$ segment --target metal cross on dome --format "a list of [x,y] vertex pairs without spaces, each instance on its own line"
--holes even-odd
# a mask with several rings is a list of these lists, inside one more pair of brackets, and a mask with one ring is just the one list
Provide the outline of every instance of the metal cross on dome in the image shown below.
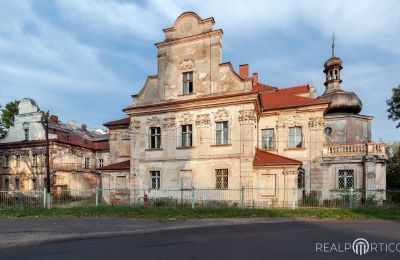
[[335,43],[336,39],[335,34],[334,32],[331,39],[332,39],[332,57],[336,56],[334,54]]

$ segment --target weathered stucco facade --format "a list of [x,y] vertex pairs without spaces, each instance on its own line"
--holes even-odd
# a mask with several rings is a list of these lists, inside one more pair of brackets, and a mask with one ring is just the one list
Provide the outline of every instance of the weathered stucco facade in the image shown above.
[[[251,198],[259,203],[288,203],[294,199],[292,189],[319,189],[324,199],[329,198],[331,190],[350,188],[384,188],[385,163],[386,153],[384,144],[371,142],[371,117],[358,115],[358,97],[349,101],[348,111],[341,111],[344,102],[335,100],[336,91],[340,91],[340,69],[335,65],[336,60],[332,58],[326,62],[327,84],[335,91],[326,91],[327,98],[322,97],[316,98],[315,90],[307,85],[280,89],[259,83],[257,73],[249,76],[249,65],[241,65],[237,74],[229,63],[222,63],[222,29],[213,30],[214,18],[202,19],[195,13],[187,12],[179,16],[171,28],[164,29],[165,41],[156,44],[158,51],[158,74],[148,77],[141,91],[133,97],[133,104],[123,110],[129,115],[130,153],[129,167],[116,159],[103,178],[103,185],[107,182],[110,188],[126,187],[135,190],[149,190],[156,196],[158,190],[214,189],[221,190],[252,188]],[[365,186],[365,174],[375,179]],[[361,145],[367,150],[358,150],[351,145]],[[136,199],[135,194],[125,194],[125,198]],[[339,169],[351,170],[344,177]],[[337,151],[346,151],[344,156],[333,154]],[[349,97],[347,92],[339,95]],[[356,170],[351,177],[350,173],[352,169]],[[369,154],[374,160],[367,159]],[[346,130],[343,137],[343,126]],[[111,145],[111,155],[114,149]]]

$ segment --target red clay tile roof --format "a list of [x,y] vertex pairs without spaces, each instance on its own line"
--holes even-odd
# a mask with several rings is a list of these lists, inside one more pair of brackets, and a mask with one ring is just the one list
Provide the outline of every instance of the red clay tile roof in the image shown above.
[[252,90],[255,91],[275,91],[279,88],[271,86],[259,83],[258,83],[254,85],[253,86]]
[[96,169],[99,170],[115,171],[122,170],[130,170],[130,160],[129,160],[121,162],[112,164],[111,164],[107,166],[100,168]]
[[279,91],[275,92],[269,92],[261,93],[261,97],[264,111],[280,109],[287,108],[291,108],[305,106],[323,104],[329,103],[329,101],[324,99],[318,98],[320,99],[312,98],[302,97],[291,94],[287,94],[284,92]]
[[108,122],[103,124],[105,126],[123,125],[130,124],[130,117],[126,117],[126,118],[116,120]]
[[253,166],[263,166],[284,165],[302,165],[302,162],[297,160],[293,159],[283,156],[274,154],[260,149],[256,149],[255,157],[254,158],[253,162]]
[[310,91],[310,89],[309,85],[302,85],[300,86],[296,86],[284,88],[278,90],[279,93],[286,94],[292,94],[290,95],[297,94],[306,93]]
[[54,141],[62,143],[85,148],[93,150],[108,150],[109,148],[109,143],[108,138],[103,140],[93,141],[89,136],[85,136],[79,135],[73,132],[65,132],[53,129],[52,130],[52,134],[56,134],[57,138]]

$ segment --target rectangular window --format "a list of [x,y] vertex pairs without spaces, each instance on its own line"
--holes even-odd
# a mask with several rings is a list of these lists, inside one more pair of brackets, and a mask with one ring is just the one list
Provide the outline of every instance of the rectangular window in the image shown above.
[[8,191],[9,189],[9,179],[4,179],[4,190]]
[[29,129],[24,129],[24,140],[27,141],[29,140]]
[[160,171],[150,171],[151,183],[151,188],[154,189],[160,189]]
[[354,170],[339,170],[338,175],[338,185],[339,189],[345,189],[354,188]]
[[7,154],[8,155],[4,155],[4,160],[3,163],[4,161],[3,167],[5,168],[9,167],[9,155]]
[[228,169],[216,169],[216,189],[228,189]]
[[37,179],[35,178],[33,178],[31,179],[32,183],[32,190],[37,190],[38,189],[37,184]]
[[21,179],[17,178],[15,180],[15,190],[20,190],[20,180]]
[[274,129],[263,129],[261,130],[262,142],[262,148],[265,149],[273,149],[275,148],[274,139]]
[[84,168],[87,169],[89,168],[90,164],[90,158],[89,157],[85,157],[84,162]]
[[98,158],[98,167],[101,168],[104,166],[104,161],[101,157],[99,160]]
[[161,128],[159,127],[150,127],[150,148],[155,149],[160,148],[161,146]]
[[183,95],[188,95],[193,93],[193,72],[187,72],[183,73]]
[[21,155],[16,155],[16,167],[20,167]]
[[216,125],[216,144],[228,144],[228,122],[226,121],[222,121],[224,122],[217,122]]
[[191,147],[192,145],[192,125],[182,125],[182,137],[181,135],[182,141],[182,147]]
[[38,157],[37,154],[32,154],[32,167],[36,167],[37,165],[37,161]]
[[290,127],[289,130],[289,143],[288,147],[291,148],[301,148],[303,144],[302,143],[302,127]]

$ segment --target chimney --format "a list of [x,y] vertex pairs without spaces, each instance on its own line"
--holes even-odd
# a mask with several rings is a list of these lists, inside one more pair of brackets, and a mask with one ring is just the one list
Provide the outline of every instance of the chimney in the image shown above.
[[87,125],[86,124],[82,124],[81,127],[82,132],[83,131],[87,131]]
[[58,116],[56,115],[51,115],[50,118],[51,121],[57,123],[58,123],[59,119],[58,121]]
[[252,79],[253,85],[257,85],[258,83],[258,73],[253,73]]
[[249,74],[249,65],[247,64],[241,64],[243,65],[239,65],[239,74],[242,78],[247,79]]

